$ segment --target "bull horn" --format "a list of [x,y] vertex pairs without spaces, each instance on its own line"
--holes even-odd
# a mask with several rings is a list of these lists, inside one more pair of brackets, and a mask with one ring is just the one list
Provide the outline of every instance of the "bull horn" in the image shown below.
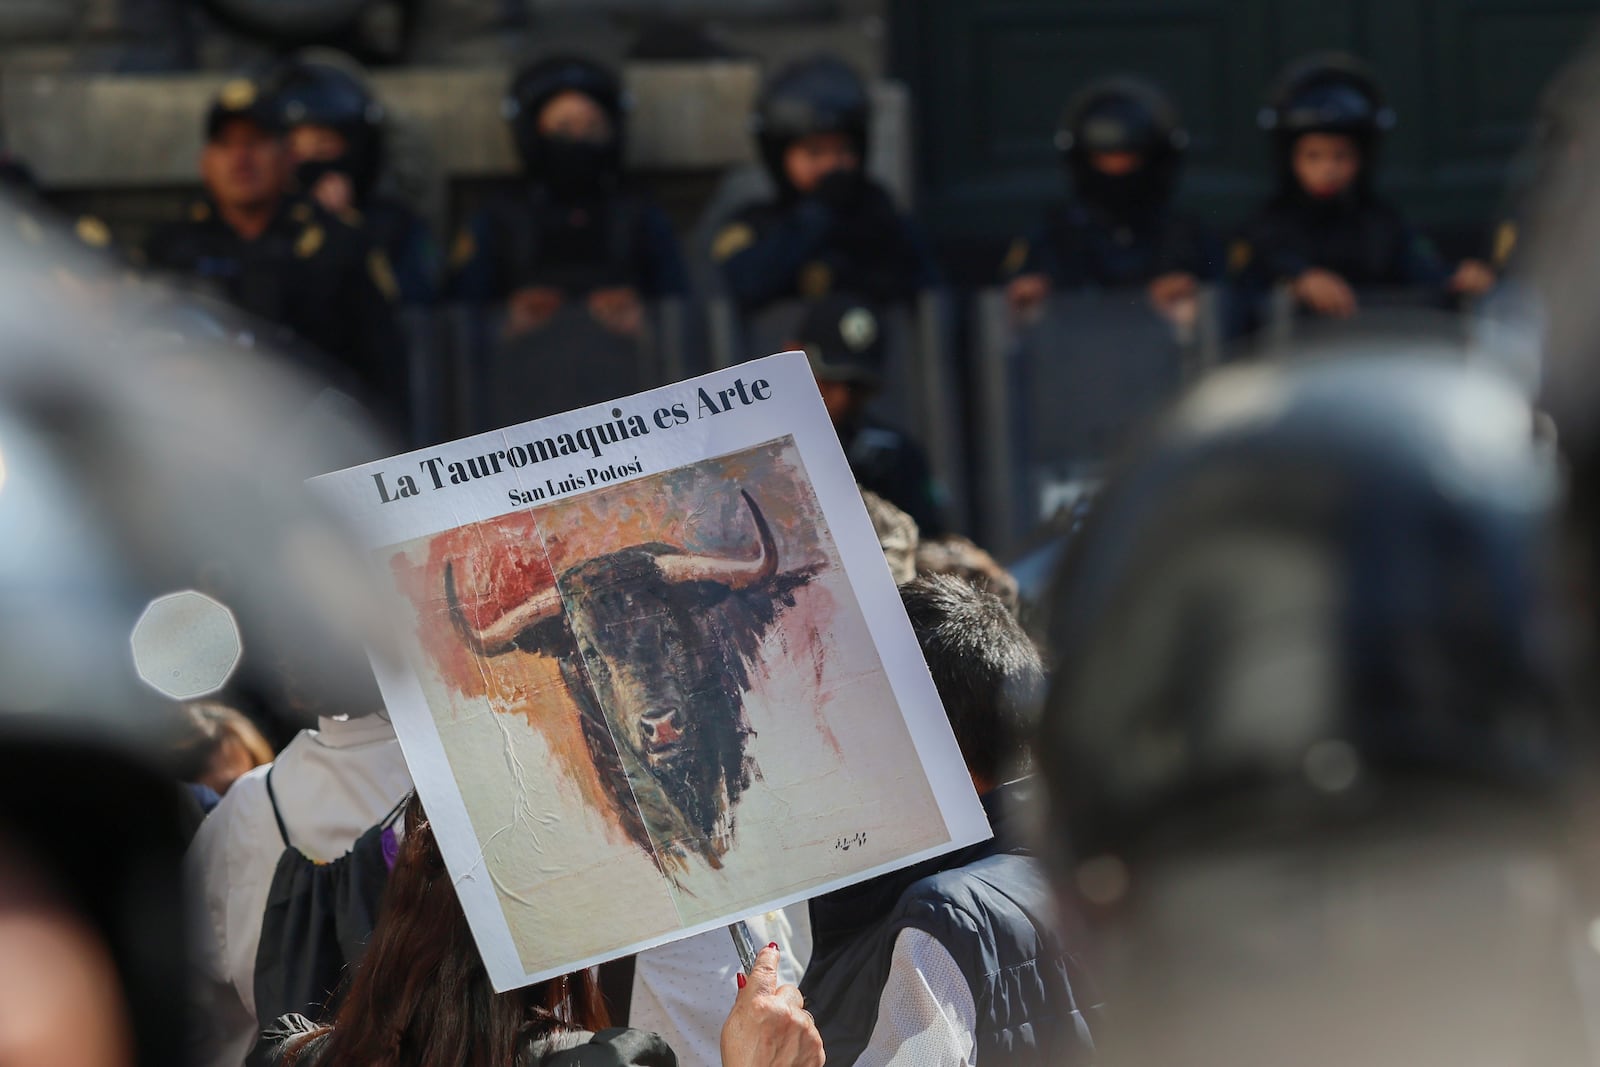
[[555,616],[563,609],[559,589],[552,587],[534,594],[481,630],[472,626],[456,592],[452,563],[447,563],[444,575],[445,594],[452,622],[466,645],[481,656],[499,655],[512,649],[520,633],[542,620]]
[[670,581],[707,581],[722,584],[731,589],[742,589],[770,579],[776,574],[778,563],[777,547],[768,522],[749,493],[741,489],[741,494],[753,518],[760,540],[760,555],[754,560],[746,561],[701,555],[678,554],[659,556],[656,561],[663,575]]

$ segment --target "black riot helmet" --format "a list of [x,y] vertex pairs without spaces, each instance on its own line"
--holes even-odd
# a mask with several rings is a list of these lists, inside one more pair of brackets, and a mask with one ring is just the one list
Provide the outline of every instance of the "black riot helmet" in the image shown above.
[[[562,192],[581,193],[615,185],[621,177],[627,99],[618,77],[602,65],[580,56],[555,56],[534,63],[518,72],[508,89],[501,108],[513,134],[517,150],[530,177]],[[590,98],[604,111],[612,127],[612,136],[605,142],[583,141],[540,133],[540,113],[553,98],[565,91],[576,91]]]
[[1592,917],[1573,876],[1571,793],[1586,777],[1589,728],[1559,696],[1563,616],[1542,573],[1558,487],[1554,463],[1536,447],[1527,400],[1490,373],[1424,354],[1313,359],[1224,370],[1179,401],[1114,476],[1056,580],[1049,631],[1057,669],[1042,717],[1037,760],[1048,782],[1056,884],[1104,936],[1106,994],[1124,1028],[1107,1035],[1105,1064],[1419,1063],[1589,1062],[1568,953],[1593,952],[1567,940]]
[[347,174],[355,187],[358,200],[364,200],[376,182],[383,162],[385,109],[367,86],[355,61],[338,53],[322,50],[310,50],[289,58],[272,76],[271,88],[283,129],[291,131],[300,126],[319,126],[333,129],[345,139],[348,148],[338,160],[309,161],[300,165],[301,186],[309,188],[323,171],[337,170]]
[[[1065,106],[1054,140],[1080,197],[1118,214],[1161,206],[1170,198],[1182,156],[1189,139],[1176,110],[1167,96],[1149,82],[1133,77],[1113,77],[1094,81],[1075,94]],[[1143,158],[1142,166],[1132,173],[1114,176],[1103,174],[1091,166],[1091,157],[1099,153],[1134,153]]]
[[1393,127],[1397,118],[1387,103],[1375,74],[1361,60],[1342,52],[1318,52],[1294,61],[1281,73],[1258,116],[1258,125],[1272,137],[1281,176],[1291,180],[1289,160],[1295,140],[1306,133],[1333,133],[1352,137],[1363,154],[1360,185],[1371,181],[1372,159],[1382,134]]
[[769,78],[758,99],[753,124],[762,161],[780,190],[791,191],[782,158],[789,145],[809,135],[835,133],[847,136],[865,162],[871,109],[868,93],[859,75],[843,60],[828,55],[820,55],[788,64]]

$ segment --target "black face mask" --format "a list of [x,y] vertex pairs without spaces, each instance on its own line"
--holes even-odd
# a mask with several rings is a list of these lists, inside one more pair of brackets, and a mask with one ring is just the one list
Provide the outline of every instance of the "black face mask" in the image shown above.
[[297,165],[295,171],[297,184],[302,192],[309,194],[322,178],[333,173],[344,174],[355,186],[355,175],[348,156],[342,156],[326,160],[306,160]]
[[1137,170],[1127,174],[1112,176],[1086,165],[1074,168],[1075,187],[1079,197],[1120,221],[1136,221],[1164,206],[1168,198],[1171,183],[1163,168],[1148,162]]
[[1329,197],[1315,197],[1306,192],[1297,180],[1291,183],[1290,200],[1305,217],[1320,225],[1339,225],[1360,210],[1363,201],[1355,184],[1338,195]]
[[620,170],[617,145],[614,141],[596,142],[554,137],[540,137],[534,143],[534,150],[529,169],[530,176],[546,185],[557,195],[569,198],[578,198],[608,191],[616,185]]

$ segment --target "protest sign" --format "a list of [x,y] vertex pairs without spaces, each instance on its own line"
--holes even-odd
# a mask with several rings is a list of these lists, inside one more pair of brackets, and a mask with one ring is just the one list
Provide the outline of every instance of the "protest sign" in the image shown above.
[[512,988],[770,910],[988,837],[989,830],[803,353],[785,353],[661,389],[313,479],[311,486],[354,525],[393,588],[407,663],[377,668],[386,703],[495,989]]

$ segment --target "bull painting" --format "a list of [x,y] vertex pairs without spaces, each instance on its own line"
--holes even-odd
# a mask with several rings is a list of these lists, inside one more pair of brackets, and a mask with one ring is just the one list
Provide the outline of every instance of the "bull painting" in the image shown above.
[[560,573],[555,583],[490,619],[458,595],[453,564],[444,567],[444,592],[453,627],[464,644],[480,657],[494,657],[515,652],[552,657],[579,711],[586,748],[624,829],[668,877],[694,855],[717,869],[734,841],[736,804],[759,772],[746,750],[752,732],[743,706],[761,641],[783,609],[794,605],[794,591],[812,578],[810,567],[781,573],[777,542],[756,500],[741,490],[758,546],[752,559],[698,555],[664,543],[638,544],[577,563]]

